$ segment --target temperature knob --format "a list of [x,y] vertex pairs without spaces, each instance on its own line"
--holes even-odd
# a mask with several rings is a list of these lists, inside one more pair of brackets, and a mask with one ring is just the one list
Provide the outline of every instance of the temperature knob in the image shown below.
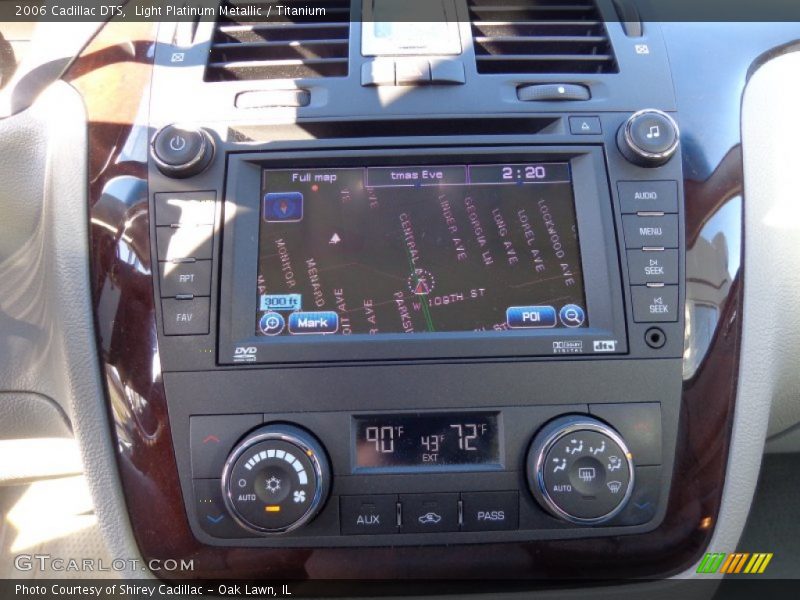
[[617,137],[617,144],[622,154],[632,163],[644,167],[658,167],[668,162],[677,150],[680,138],[678,126],[671,116],[661,111],[653,109],[647,109],[635,113],[620,127]]
[[612,518],[624,508],[633,490],[634,471],[632,457],[624,441],[619,434],[607,425],[593,418],[581,416],[565,416],[550,422],[535,436],[527,457],[527,475],[530,488],[538,503],[554,516],[567,521],[580,524],[599,524]]
[[313,519],[325,503],[330,487],[330,470],[328,460],[320,443],[310,434],[296,426],[284,424],[271,424],[254,431],[238,444],[227,460],[222,475],[223,496],[227,507],[238,523],[251,531],[268,534],[283,533],[296,529]]

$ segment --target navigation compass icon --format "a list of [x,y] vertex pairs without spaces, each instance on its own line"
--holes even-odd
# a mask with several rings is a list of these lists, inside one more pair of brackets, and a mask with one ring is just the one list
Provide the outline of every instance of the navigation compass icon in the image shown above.
[[413,294],[422,296],[425,295],[429,295],[435,287],[435,279],[431,273],[427,270],[417,268],[409,277],[407,281],[409,289]]

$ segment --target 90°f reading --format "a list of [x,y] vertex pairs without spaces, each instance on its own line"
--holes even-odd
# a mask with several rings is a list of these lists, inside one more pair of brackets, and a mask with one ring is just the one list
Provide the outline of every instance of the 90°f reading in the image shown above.
[[410,470],[423,469],[442,470],[494,469],[501,468],[499,418],[496,412],[462,412],[456,413],[426,413],[360,416],[354,417],[356,465],[357,470]]

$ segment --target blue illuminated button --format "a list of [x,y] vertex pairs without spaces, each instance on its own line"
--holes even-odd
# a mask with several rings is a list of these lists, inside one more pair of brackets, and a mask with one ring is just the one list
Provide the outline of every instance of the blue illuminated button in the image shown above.
[[285,322],[284,318],[281,314],[274,312],[268,312],[263,315],[259,321],[259,330],[265,335],[273,336],[281,333],[285,326]]
[[568,304],[561,308],[559,315],[561,322],[568,327],[579,327],[585,322],[585,314],[584,309],[577,305],[573,304]]
[[330,311],[324,311],[322,312],[298,312],[292,313],[289,317],[289,332],[292,334],[332,334],[338,332],[338,313]]
[[556,326],[556,310],[551,306],[520,306],[516,307],[508,307],[506,315],[507,319],[507,323],[510,328],[551,328]]
[[267,193],[264,197],[264,219],[268,222],[290,222],[303,220],[303,194],[298,192],[285,192],[283,193]]

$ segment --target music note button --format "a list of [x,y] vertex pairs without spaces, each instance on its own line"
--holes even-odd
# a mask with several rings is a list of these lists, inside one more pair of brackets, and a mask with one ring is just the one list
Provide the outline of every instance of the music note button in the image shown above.
[[619,149],[628,160],[637,165],[647,167],[656,167],[664,164],[673,156],[677,149],[679,141],[678,127],[672,117],[661,111],[651,109],[637,112],[620,128],[617,138]]

